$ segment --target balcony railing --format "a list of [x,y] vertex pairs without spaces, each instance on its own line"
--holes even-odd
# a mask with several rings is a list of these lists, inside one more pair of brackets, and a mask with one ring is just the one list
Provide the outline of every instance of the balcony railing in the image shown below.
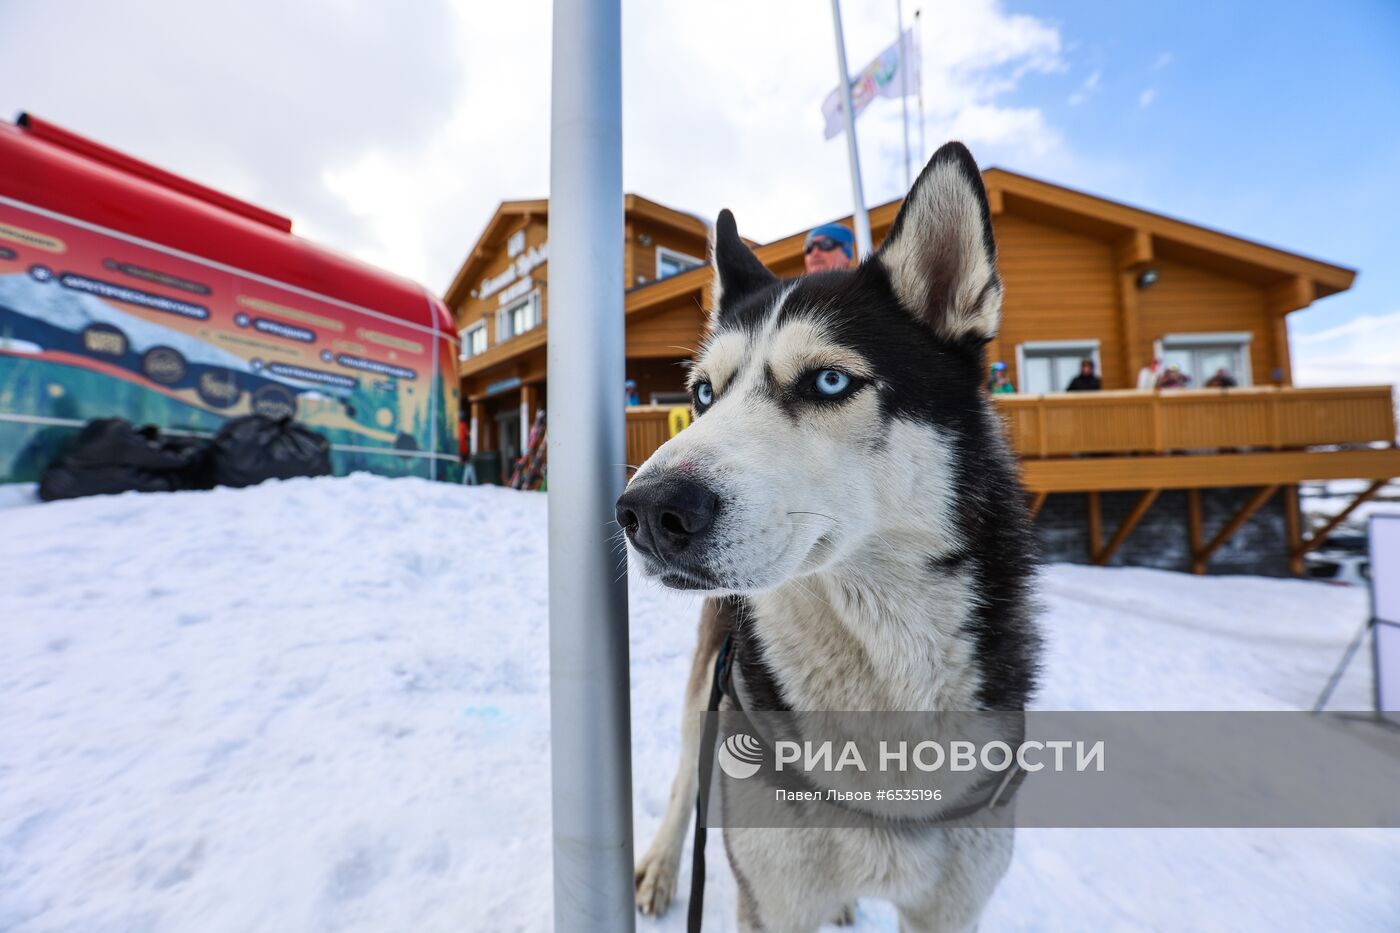
[[[1115,454],[1162,454],[1206,450],[1292,450],[1323,446],[1349,446],[1379,443],[1395,444],[1396,432],[1394,401],[1390,386],[1318,388],[1248,388],[1156,391],[1113,391],[996,397],[997,409],[1003,413],[1013,449],[1022,459],[1054,458],[1086,453]],[[668,438],[668,406],[640,406],[627,409],[628,462],[638,466]]]
[[996,397],[1014,449],[1022,458],[1043,458],[1085,453],[1169,453],[1183,451],[1240,449],[1290,450],[1319,446],[1394,443],[1396,435],[1394,403],[1390,386],[1318,388],[1247,388],[1155,391],[1111,391]]

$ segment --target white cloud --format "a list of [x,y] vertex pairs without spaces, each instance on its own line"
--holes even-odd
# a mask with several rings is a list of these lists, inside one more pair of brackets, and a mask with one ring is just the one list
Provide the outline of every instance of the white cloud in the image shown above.
[[1354,384],[1400,384],[1400,311],[1377,315],[1363,315],[1341,324],[1310,334],[1291,334],[1294,382],[1299,385],[1318,386]]
[[1101,69],[1096,69],[1091,72],[1078,89],[1068,97],[1067,102],[1073,106],[1081,105],[1097,88],[1101,78]]
[[[442,289],[501,198],[544,196],[548,190],[550,14],[549,0],[487,5],[463,1],[366,6],[341,0],[250,0],[235,6],[144,0],[105,5],[50,0],[44,4],[0,4],[0,109],[29,109],[134,154],[294,217],[298,232]],[[691,5],[624,0],[624,182],[628,189],[707,217],[730,205],[747,235],[766,240],[851,208],[844,142],[822,140],[820,102],[837,79],[829,9],[806,0],[719,0]],[[1065,159],[1064,141],[1038,109],[1005,103],[1028,75],[1065,70],[1059,30],[1034,16],[1007,13],[997,0],[940,0],[924,3],[923,62],[927,151],[954,135],[967,142],[983,163]],[[900,103],[881,99],[857,123],[869,204],[897,197],[905,185]],[[843,6],[849,62],[856,68],[893,41],[895,30],[887,0],[849,0]],[[918,140],[917,104],[910,99],[912,143]]]
[[1157,89],[1149,87],[1140,92],[1138,97],[1138,101],[1140,108],[1146,109],[1154,102],[1157,95]]
[[429,4],[351,6],[334,0],[281,4],[266,0],[218,6],[174,0],[131,0],[117,5],[48,0],[43,3],[0,3],[0,111],[29,110],[117,148],[294,217],[302,228],[349,252],[362,253],[376,238],[372,223],[354,216],[321,182],[321,171],[378,146],[393,160],[413,159],[417,142],[450,115],[451,98],[421,90],[452,84],[454,51],[444,40],[447,12]]
[[1158,55],[1152,66],[1152,70],[1160,70],[1165,68],[1171,64],[1174,60],[1174,56],[1172,52],[1168,51],[1164,51]]
[[1042,112],[1033,108],[1015,108],[976,104],[962,109],[951,122],[947,135],[952,138],[975,140],[991,145],[999,145],[1018,149],[1033,157],[1043,156],[1061,144],[1060,134],[1048,125]]

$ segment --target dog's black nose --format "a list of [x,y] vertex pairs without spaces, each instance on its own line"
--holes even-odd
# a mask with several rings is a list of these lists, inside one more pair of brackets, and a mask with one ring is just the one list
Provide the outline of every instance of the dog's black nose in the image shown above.
[[635,546],[661,560],[669,560],[686,548],[695,537],[711,526],[718,508],[718,498],[702,485],[684,478],[673,475],[632,481],[615,506],[617,520]]

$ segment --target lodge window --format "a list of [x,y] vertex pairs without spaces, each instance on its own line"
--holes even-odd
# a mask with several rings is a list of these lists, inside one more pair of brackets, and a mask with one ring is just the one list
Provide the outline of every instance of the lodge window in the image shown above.
[[503,342],[521,334],[541,324],[539,293],[536,291],[498,311],[496,321],[497,343]]
[[1224,370],[1239,387],[1251,384],[1250,348],[1251,333],[1245,332],[1222,332],[1218,333],[1177,334],[1165,335],[1157,344],[1156,353],[1164,368],[1178,366],[1189,378],[1188,386],[1192,388],[1204,388],[1220,370]]
[[1093,359],[1096,374],[1102,376],[1102,371],[1098,340],[1068,340],[1064,341],[1042,341],[1021,343],[1017,348],[1017,368],[1020,378],[1019,392],[1029,394],[1046,394],[1066,391],[1070,383],[1079,373],[1083,359]]
[[487,349],[487,338],[485,321],[481,321],[459,331],[460,343],[459,359],[464,360],[469,359],[482,353]]
[[656,274],[657,280],[680,274],[694,268],[704,265],[704,260],[663,247],[657,247],[656,252],[657,265]]

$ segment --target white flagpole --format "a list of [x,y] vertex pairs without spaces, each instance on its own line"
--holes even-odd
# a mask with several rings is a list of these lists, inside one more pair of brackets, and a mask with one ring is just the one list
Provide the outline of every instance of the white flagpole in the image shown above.
[[904,39],[904,32],[902,14],[902,0],[896,0],[897,16],[897,46],[899,50],[899,63],[901,87],[901,98],[903,125],[903,137],[906,178],[906,192],[912,187],[912,163],[910,145],[908,95],[909,91],[908,80],[908,73],[910,50]]
[[[921,162],[928,157],[928,153],[925,141],[925,125],[922,71],[922,60],[920,66],[917,92],[919,116],[919,158]],[[915,46],[918,55],[922,56],[922,32],[921,9],[916,9],[914,14]]]
[[862,261],[872,253],[872,237],[864,199],[849,77],[846,58],[839,0],[832,0],[832,6],[839,71],[838,86],[840,90],[848,149],[854,204],[853,216],[859,256]]

